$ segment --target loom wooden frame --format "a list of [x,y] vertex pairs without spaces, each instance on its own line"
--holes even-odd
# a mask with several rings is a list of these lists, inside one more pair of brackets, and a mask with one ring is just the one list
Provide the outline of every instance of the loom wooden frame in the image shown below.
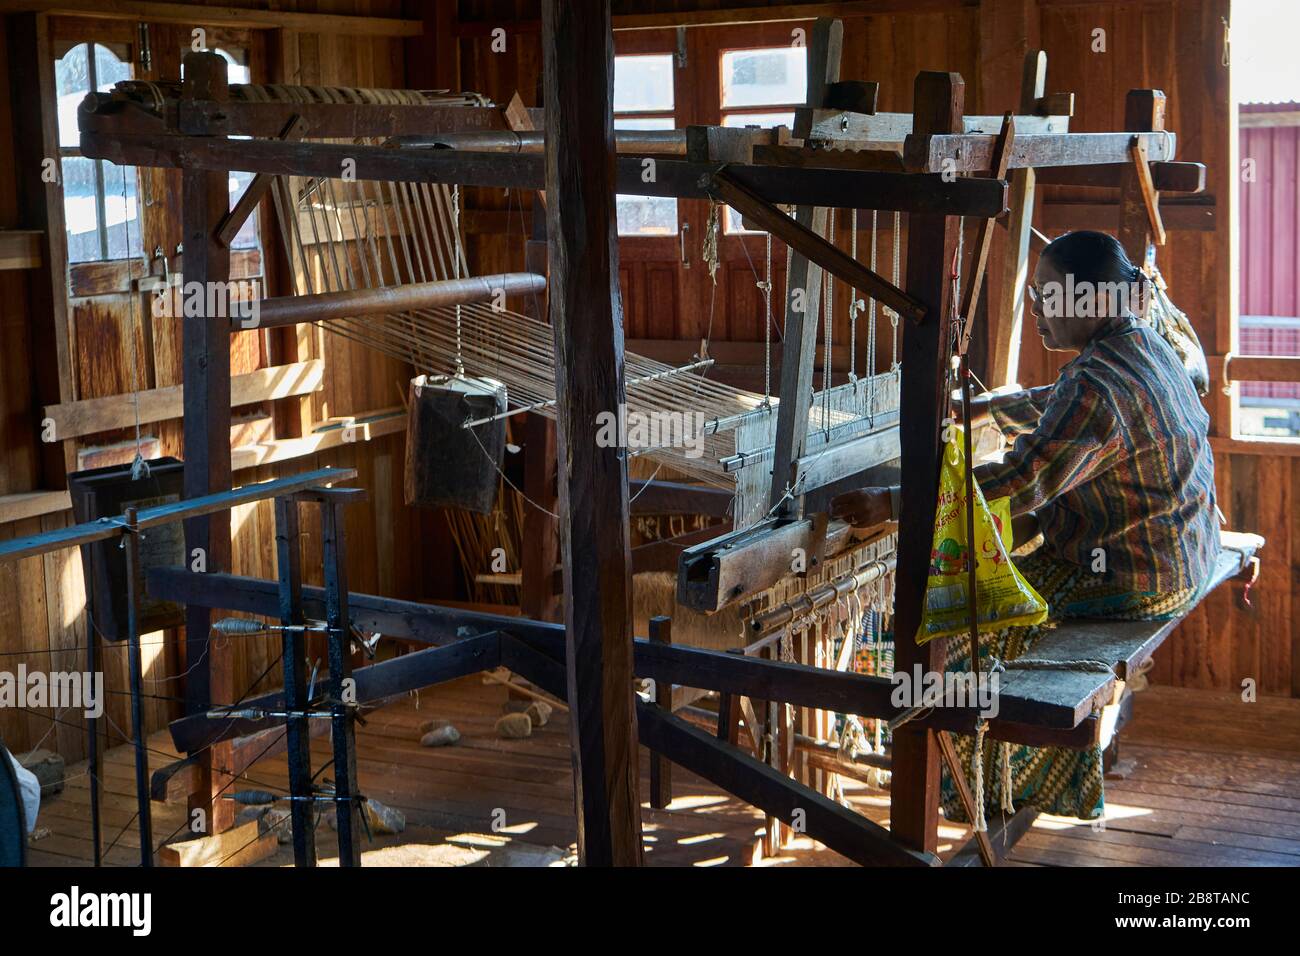
[[[138,165],[185,168],[185,232],[210,238],[186,256],[187,280],[225,280],[220,232],[227,172],[331,176],[350,158],[359,178],[439,182],[557,190],[554,173],[539,155],[409,150],[265,139],[230,142],[223,135],[278,136],[292,115],[303,115],[309,135],[398,136],[448,124],[448,132],[511,128],[503,117],[483,108],[413,107],[380,111],[318,103],[273,109],[234,102],[199,58],[188,69],[173,125],[113,93],[91,96],[81,110],[83,155]],[[919,477],[903,496],[899,546],[896,630],[914,633],[924,588],[937,485],[951,287],[932,263],[951,261],[959,215],[998,218],[1007,207],[1007,183],[997,179],[855,169],[763,163],[760,149],[749,163],[659,157],[655,182],[643,182],[640,157],[614,155],[611,138],[608,156],[620,190],[683,197],[704,197],[716,191],[719,173],[761,204],[799,204],[811,212],[793,220],[807,230],[816,208],[840,204],[850,194],[858,207],[908,211],[908,275],[902,292],[922,315],[904,328],[901,457],[905,473]],[[809,833],[861,863],[928,865],[936,861],[939,754],[935,730],[971,731],[976,716],[968,709],[945,706],[901,729],[895,739],[890,832],[826,800],[824,796],[656,707],[641,703],[636,718],[642,742],[780,818],[796,805],[809,811]],[[558,696],[567,696],[578,663],[565,650],[566,629],[559,625],[350,594],[352,622],[371,622],[382,633],[441,646],[356,672],[389,692],[466,673],[467,662],[453,636],[477,628],[475,664],[509,666]],[[752,698],[887,717],[895,715],[888,680],[662,643],[637,641],[611,686],[637,675]],[[216,445],[229,429],[229,371],[223,367],[227,330],[217,320],[198,317],[186,323],[187,373],[185,383],[188,494],[229,486],[229,474],[218,468]],[[961,171],[983,171],[995,136],[968,130],[963,115],[963,82],[956,73],[920,73],[904,156],[917,170],[930,170],[962,150]],[[1010,165],[1018,170],[1049,161],[1060,175],[1117,177],[1146,213],[1154,200],[1151,188],[1133,193],[1136,171],[1127,161],[1134,135],[1041,133],[1021,145]],[[185,602],[194,610],[190,640],[202,642],[211,606],[276,615],[276,583],[233,577],[218,560],[207,575],[160,569],[146,578],[151,594]],[[1090,746],[1098,730],[1093,706],[1113,687],[1114,676],[1096,675],[1095,687],[1064,712],[1003,693],[1011,715],[991,722],[992,736],[1027,743]],[[812,136],[816,91],[838,80],[837,22],[823,17],[813,31],[814,98],[796,125]],[[173,725],[174,736],[205,728],[210,674],[202,667],[189,689],[189,715]],[[807,407],[793,398],[812,368],[814,350],[806,334],[786,349],[791,409]],[[900,641],[896,666],[941,669],[941,647]],[[572,71],[588,80],[607,70],[608,45],[589,37]],[[1152,120],[1129,125],[1149,154],[1171,160],[1173,142]],[[799,422],[789,417],[778,431],[779,464],[799,459]],[[592,827],[610,827],[598,793],[579,817],[580,846]],[[588,712],[575,737],[600,737],[609,713]],[[619,821],[620,831],[602,837],[625,847],[641,839],[636,821]],[[1148,170],[1150,183],[1186,175],[1185,164],[1162,162]],[[199,802],[213,809],[210,764],[196,769]],[[1018,201],[1018,258],[1027,257],[1028,202]],[[1127,201],[1121,229],[1131,243],[1145,236]],[[545,118],[560,137],[582,118],[557,115]],[[215,543],[223,527],[204,523],[192,540]],[[304,609],[324,600],[315,588],[302,588]],[[552,203],[547,214],[564,229],[568,212]],[[1162,95],[1139,90],[1129,96],[1154,105]],[[544,23],[544,43],[554,43],[554,31]],[[567,502],[567,509],[590,509],[582,500]],[[629,520],[625,494],[620,519]]]

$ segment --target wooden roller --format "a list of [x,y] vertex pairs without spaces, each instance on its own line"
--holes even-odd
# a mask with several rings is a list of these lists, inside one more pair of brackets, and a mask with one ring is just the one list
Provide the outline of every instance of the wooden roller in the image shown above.
[[496,295],[514,296],[544,291],[546,283],[545,277],[532,273],[507,273],[373,288],[269,298],[260,301],[256,318],[231,318],[232,332],[253,328],[268,328],[366,315],[389,314],[491,301]]

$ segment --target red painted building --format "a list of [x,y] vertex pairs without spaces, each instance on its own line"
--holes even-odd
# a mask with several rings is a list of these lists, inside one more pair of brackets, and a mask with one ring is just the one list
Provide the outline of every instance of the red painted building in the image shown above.
[[[1243,104],[1240,108],[1240,249],[1239,354],[1300,356],[1300,140],[1300,102]],[[1300,421],[1300,383],[1246,383],[1241,388],[1242,408],[1268,406],[1274,418],[1285,417],[1293,406],[1295,418]]]

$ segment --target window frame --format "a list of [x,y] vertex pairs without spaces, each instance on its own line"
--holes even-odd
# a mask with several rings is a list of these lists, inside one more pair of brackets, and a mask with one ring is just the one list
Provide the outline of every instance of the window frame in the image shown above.
[[[126,256],[109,256],[109,225],[107,221],[107,188],[104,161],[84,156],[79,146],[64,146],[60,140],[58,148],[60,187],[64,185],[63,160],[70,158],[88,159],[91,163],[94,173],[94,186],[96,221],[95,231],[98,240],[99,256],[94,259],[72,261],[70,238],[67,233],[66,194],[62,197],[65,205],[64,228],[69,268],[117,263],[138,258],[143,254],[143,222],[138,167],[130,166],[135,179],[137,238],[141,248],[135,253],[128,247]],[[135,71],[134,50],[130,43],[105,39],[68,40],[56,41],[52,50],[51,67],[54,72],[54,87],[56,94],[56,117],[57,113],[58,62],[79,47],[86,48],[88,91],[95,91],[99,88],[96,62],[95,47],[103,47],[128,66],[133,76]]]

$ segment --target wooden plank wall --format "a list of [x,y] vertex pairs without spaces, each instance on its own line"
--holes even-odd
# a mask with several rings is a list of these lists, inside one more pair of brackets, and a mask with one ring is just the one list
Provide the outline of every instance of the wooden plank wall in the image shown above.
[[[351,509],[347,526],[350,584],[355,590],[409,597],[441,596],[442,581],[451,579],[450,559],[430,561],[418,556],[427,551],[448,554],[441,516],[403,505],[404,435],[399,433],[235,474],[237,485],[332,465],[356,468],[370,500]],[[81,670],[87,641],[81,561],[74,551],[0,565],[0,671],[15,671],[21,662],[31,669]],[[324,358],[324,388],[311,397],[309,421],[402,405],[410,373],[404,365],[336,336],[309,333],[295,356],[293,342],[244,332],[231,348],[235,373],[287,361]],[[30,372],[32,329],[50,317],[30,315],[26,304],[28,283],[49,280],[32,270],[0,272],[0,495],[41,489],[36,452],[41,414]],[[406,87],[403,39],[273,30],[250,33],[255,65],[260,59],[269,81],[295,84]],[[136,385],[129,335],[135,330],[137,354],[144,355],[139,319],[131,317],[128,293],[71,299],[76,345],[73,370],[80,397],[120,394]],[[48,714],[0,708],[0,737],[16,753],[40,743],[75,761],[85,756],[84,721],[71,712],[52,725]],[[148,729],[161,729],[177,710],[183,684],[173,678],[184,671],[183,644],[170,632],[146,636]],[[240,574],[275,576],[272,504],[264,502],[236,509],[232,516],[232,571]],[[234,652],[236,692],[279,686],[279,638],[239,639]],[[179,175],[157,171],[149,173],[144,196],[168,205],[159,234],[144,236],[145,249],[179,242]],[[111,734],[130,730],[124,645],[110,645],[103,655]],[[293,11],[396,17],[406,15],[400,0],[304,0],[281,5]],[[149,365],[157,386],[179,382],[179,322],[173,330],[155,326]],[[0,167],[9,168],[13,147],[7,38],[0,18]],[[320,537],[317,516],[304,510],[304,579],[319,585]],[[70,524],[69,511],[0,525],[0,539],[21,536]],[[14,177],[0,177],[0,228],[19,228]],[[189,29],[156,24],[152,31],[155,50],[175,58]],[[277,240],[264,219],[263,237],[271,291],[288,291],[274,250]],[[182,455],[179,421],[146,426],[159,440],[158,453]]]

